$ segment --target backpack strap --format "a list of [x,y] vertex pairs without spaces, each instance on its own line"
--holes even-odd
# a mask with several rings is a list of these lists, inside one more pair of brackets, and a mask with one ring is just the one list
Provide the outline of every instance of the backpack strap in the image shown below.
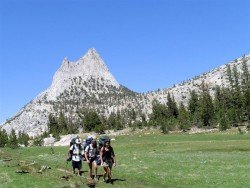
[[[74,151],[76,147],[74,143],[72,151]],[[75,155],[77,154],[72,154]]]
[[86,147],[84,151],[85,152],[88,154],[89,157],[90,145],[89,145],[87,146]]

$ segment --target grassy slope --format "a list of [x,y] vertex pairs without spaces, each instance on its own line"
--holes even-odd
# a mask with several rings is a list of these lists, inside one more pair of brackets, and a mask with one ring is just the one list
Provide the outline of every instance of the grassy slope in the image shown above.
[[[145,135],[121,136],[116,138],[112,143],[117,156],[118,166],[114,168],[113,172],[115,181],[113,183],[115,187],[250,187],[250,134],[243,135],[219,133],[211,133],[209,134],[183,135],[165,135],[155,134]],[[71,166],[65,162],[66,153],[68,148],[64,147],[55,147],[55,155],[51,155],[49,147],[40,147],[38,148],[26,148],[14,150],[8,149],[0,149],[0,159],[11,157],[14,159],[7,164],[0,160],[0,187],[62,187],[82,185],[85,187],[88,182],[86,178],[87,174],[86,171],[82,177],[78,177],[72,176],[68,182],[59,178],[64,175],[71,175]],[[35,173],[36,170],[34,166],[33,173],[25,174],[16,174],[15,171],[21,167],[16,165],[22,160],[28,162],[37,161],[37,169],[42,165],[48,165],[53,169],[44,171],[42,174]],[[112,185],[104,183],[100,180],[95,187],[111,187]],[[82,170],[87,171],[85,163]],[[98,173],[102,173],[101,167]]]

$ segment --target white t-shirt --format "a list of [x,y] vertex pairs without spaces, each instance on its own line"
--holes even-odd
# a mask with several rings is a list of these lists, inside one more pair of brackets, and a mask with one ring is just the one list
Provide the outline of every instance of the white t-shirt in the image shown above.
[[83,152],[82,148],[81,150],[77,144],[75,144],[71,146],[69,150],[72,151],[73,151],[72,160],[75,161],[80,161],[82,158]]
[[96,157],[97,149],[98,148],[93,148],[92,144],[88,145],[85,149],[85,152],[88,152],[88,156],[89,158],[93,158]]

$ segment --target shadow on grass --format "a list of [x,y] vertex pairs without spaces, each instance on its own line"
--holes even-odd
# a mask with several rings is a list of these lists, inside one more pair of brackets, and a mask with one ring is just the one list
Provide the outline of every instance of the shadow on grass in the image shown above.
[[112,179],[108,182],[105,183],[111,183],[113,186],[114,182],[119,181],[126,181],[126,179]]
[[[98,181],[96,181],[93,179],[89,180],[89,181],[84,183],[80,185],[81,184],[75,184],[73,187],[75,188],[79,188],[83,186],[85,185],[83,184],[87,185],[88,188],[95,188],[100,178],[104,176],[102,175],[98,175]],[[106,183],[109,183],[113,185],[115,183],[113,182],[120,181],[127,181],[124,179],[111,179],[110,181],[106,181]],[[65,176],[64,176],[60,179],[64,179],[68,181],[69,179],[69,177]],[[61,187],[64,188],[72,188],[72,186],[66,185],[68,186]]]
[[94,183],[89,183],[86,185],[90,188],[95,188],[96,184],[97,183],[92,182]]
[[84,173],[88,173],[88,171],[86,171],[83,170],[81,171],[80,172],[81,177]]

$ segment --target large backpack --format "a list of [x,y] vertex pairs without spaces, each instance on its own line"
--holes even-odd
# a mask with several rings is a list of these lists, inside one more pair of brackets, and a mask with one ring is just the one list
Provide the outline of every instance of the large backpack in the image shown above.
[[99,147],[99,148],[103,147],[105,143],[105,142],[109,141],[110,143],[111,139],[107,136],[103,136],[99,138],[99,143],[98,141]]
[[70,143],[70,147],[75,144],[76,138],[72,138],[74,139],[71,139]]

